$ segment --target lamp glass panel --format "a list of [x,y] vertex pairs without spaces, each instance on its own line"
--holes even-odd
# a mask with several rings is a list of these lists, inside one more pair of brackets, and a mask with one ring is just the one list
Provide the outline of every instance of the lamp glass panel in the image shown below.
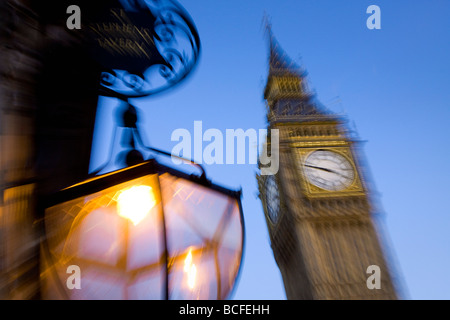
[[160,180],[166,225],[170,268],[169,281],[169,299],[225,299],[230,294],[238,274],[242,254],[243,228],[238,200],[233,197],[187,180],[167,173],[160,176]]
[[[71,299],[163,299],[165,266],[161,197],[159,187],[158,178],[155,174],[136,179],[48,208],[45,213],[45,223],[47,238],[44,260],[44,271],[42,275],[44,284],[44,297],[52,299],[56,298]],[[81,289],[71,288],[68,282],[75,283],[75,273],[66,273],[71,265],[79,266]]]

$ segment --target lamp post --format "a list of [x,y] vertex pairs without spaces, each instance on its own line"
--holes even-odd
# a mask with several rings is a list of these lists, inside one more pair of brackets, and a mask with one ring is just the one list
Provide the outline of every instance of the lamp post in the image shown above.
[[[199,55],[200,45],[198,34],[189,16],[175,1],[111,1],[105,10],[97,8],[95,17],[89,17],[93,53],[103,68],[99,94],[123,102],[121,125],[127,131],[125,152],[116,156],[125,160],[125,168],[99,175],[106,168],[99,168],[89,178],[46,197],[40,201],[45,235],[42,250],[41,269],[42,297],[52,299],[225,299],[232,291],[239,273],[243,253],[244,229],[240,192],[221,187],[208,180],[202,167],[187,158],[183,160],[201,169],[200,175],[190,174],[163,164],[155,158],[145,160],[139,148],[164,156],[171,156],[169,153],[143,145],[138,128],[136,109],[128,102],[129,98],[146,97],[171,88],[185,78],[195,66]],[[79,273],[76,286],[69,285],[72,267]]]

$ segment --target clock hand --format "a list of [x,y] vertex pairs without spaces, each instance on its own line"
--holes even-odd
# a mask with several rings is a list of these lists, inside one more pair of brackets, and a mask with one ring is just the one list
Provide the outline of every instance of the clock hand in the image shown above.
[[316,166],[312,166],[312,165],[305,164],[306,168],[307,167],[313,168],[321,170],[328,172],[335,173],[337,174],[338,173],[330,169]]
[[332,173],[339,175],[345,178],[349,179],[349,177],[337,171],[326,168],[305,164],[306,167],[308,167],[321,170]]

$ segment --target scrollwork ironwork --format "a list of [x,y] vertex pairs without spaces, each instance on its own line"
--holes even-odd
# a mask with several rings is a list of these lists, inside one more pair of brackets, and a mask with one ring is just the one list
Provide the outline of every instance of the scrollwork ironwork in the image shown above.
[[[101,95],[131,98],[153,95],[169,89],[179,83],[189,75],[196,65],[200,52],[200,40],[196,28],[188,14],[175,0],[119,0],[116,4],[122,7],[110,9],[110,13],[104,15],[101,22],[92,23],[91,27],[97,49],[101,52],[99,62],[106,68],[101,77]],[[147,21],[142,22],[144,16],[148,17]],[[136,19],[137,23],[132,25],[133,19]],[[127,59],[133,62],[128,64]]]

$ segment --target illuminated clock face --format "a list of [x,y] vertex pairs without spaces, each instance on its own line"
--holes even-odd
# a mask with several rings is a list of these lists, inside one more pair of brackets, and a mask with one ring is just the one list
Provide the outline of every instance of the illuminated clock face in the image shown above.
[[305,174],[310,183],[325,190],[332,191],[339,191],[348,188],[353,183],[355,176],[354,168],[347,158],[340,154],[339,153],[327,150],[318,150],[311,153],[306,159],[303,165]]
[[274,175],[268,175],[265,181],[266,197],[266,202],[268,215],[270,220],[274,223],[276,223],[279,215],[280,207],[280,201],[279,190]]

